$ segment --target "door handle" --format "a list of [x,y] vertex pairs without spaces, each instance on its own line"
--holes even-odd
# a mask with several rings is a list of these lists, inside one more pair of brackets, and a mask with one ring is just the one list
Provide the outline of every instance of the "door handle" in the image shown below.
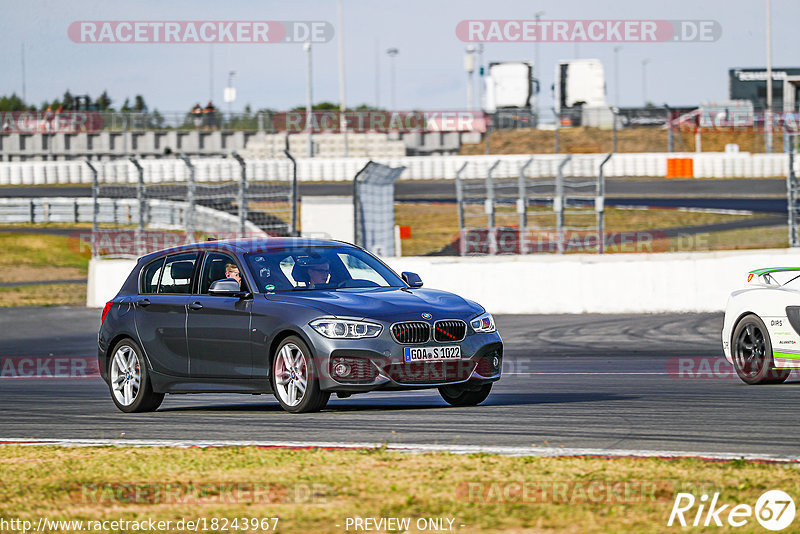
[[150,305],[151,303],[151,301],[150,300],[145,298],[146,299],[139,300],[135,303],[139,306],[142,307],[146,307]]
[[189,309],[194,310],[199,310],[203,308],[203,305],[199,302],[194,302],[188,305],[188,307]]

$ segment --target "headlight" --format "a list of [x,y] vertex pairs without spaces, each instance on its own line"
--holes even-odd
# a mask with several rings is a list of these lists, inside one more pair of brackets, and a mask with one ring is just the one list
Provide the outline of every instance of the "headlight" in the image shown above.
[[340,339],[352,339],[369,338],[378,336],[382,330],[382,326],[377,324],[360,321],[333,319],[318,319],[308,324],[322,335],[329,338]]
[[481,315],[470,321],[470,324],[474,331],[478,333],[490,333],[496,331],[495,323],[493,318],[491,314],[487,313]]

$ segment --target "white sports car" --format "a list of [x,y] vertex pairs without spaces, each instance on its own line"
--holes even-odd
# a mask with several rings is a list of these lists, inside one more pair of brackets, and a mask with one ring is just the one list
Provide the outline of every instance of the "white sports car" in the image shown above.
[[786,380],[792,369],[800,368],[800,268],[781,267],[754,270],[748,273],[746,288],[732,292],[727,304],[722,333],[723,350],[728,361],[732,363],[739,377],[748,384],[780,383]]

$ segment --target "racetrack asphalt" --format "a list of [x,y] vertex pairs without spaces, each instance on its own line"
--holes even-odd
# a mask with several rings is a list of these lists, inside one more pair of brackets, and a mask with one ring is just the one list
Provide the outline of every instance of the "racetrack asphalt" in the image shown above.
[[[282,411],[272,396],[216,395],[168,396],[158,412],[146,414],[123,414],[112,404],[107,387],[99,378],[73,379],[0,379],[0,438],[293,441],[358,442],[376,443],[588,448],[607,450],[654,450],[684,452],[800,456],[800,434],[796,408],[800,385],[796,377],[779,386],[748,386],[737,380],[722,358],[720,346],[721,314],[588,315],[498,316],[497,321],[506,346],[504,376],[483,405],[466,408],[447,407],[436,391],[371,393],[344,399],[333,398],[325,412],[292,416]],[[0,308],[0,357],[94,356],[100,310],[80,308]],[[692,378],[676,374],[678,367],[721,371],[718,377]]]

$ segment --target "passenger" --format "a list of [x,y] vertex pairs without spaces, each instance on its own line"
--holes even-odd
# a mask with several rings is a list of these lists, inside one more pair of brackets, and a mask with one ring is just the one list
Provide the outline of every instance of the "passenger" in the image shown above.
[[240,273],[238,268],[235,264],[231,263],[227,263],[225,267],[225,274],[226,279],[232,279],[236,280],[239,284],[241,289],[242,283]]

